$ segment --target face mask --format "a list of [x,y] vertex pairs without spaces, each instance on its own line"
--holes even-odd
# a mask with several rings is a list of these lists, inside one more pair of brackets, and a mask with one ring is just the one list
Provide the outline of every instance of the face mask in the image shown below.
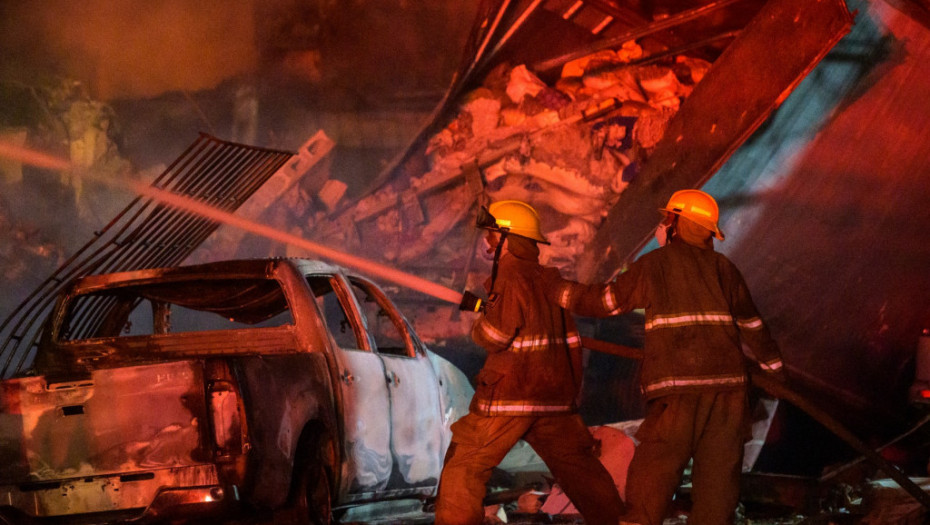
[[659,246],[665,246],[668,240],[667,237],[668,226],[664,222],[658,226],[655,232],[655,237],[658,242]]
[[494,253],[496,248],[497,242],[499,238],[494,234],[489,231],[486,235],[482,236],[482,250],[481,255],[485,260],[490,261],[494,261]]

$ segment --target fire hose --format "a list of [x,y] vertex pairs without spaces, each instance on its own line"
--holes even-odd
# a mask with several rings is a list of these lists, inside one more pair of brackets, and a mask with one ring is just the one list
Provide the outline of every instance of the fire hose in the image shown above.
[[[143,195],[151,196],[171,205],[197,213],[221,222],[302,248],[364,271],[368,271],[394,282],[428,294],[454,304],[462,302],[463,295],[445,287],[395,269],[358,257],[343,253],[298,237],[213,209],[198,202],[138,183],[134,189]],[[857,437],[843,425],[811,401],[784,383],[770,377],[753,365],[749,367],[753,383],[771,395],[795,405],[848,444],[896,482],[926,508],[930,509],[930,496],[893,465]],[[644,352],[636,348],[584,337],[582,341],[583,346],[595,351],[641,360]],[[480,303],[473,305],[477,310]]]
[[[856,436],[852,432],[809,399],[790,387],[787,383],[771,376],[761,370],[754,363],[749,368],[752,383],[774,397],[787,401],[803,411],[853,448],[876,467],[885,473],[926,508],[930,509],[930,496],[896,467]],[[590,350],[622,357],[641,360],[644,354],[642,349],[627,346],[586,337],[582,337],[582,345]]]
[[[348,266],[377,275],[395,283],[414,289],[453,304],[463,304],[463,298],[473,302],[468,309],[480,310],[480,300],[473,296],[461,294],[443,286],[387,266],[330,248],[214,208],[196,200],[169,192],[137,181],[123,182],[140,195],[149,197],[171,206],[278,241],[301,248]],[[789,402],[806,413],[840,438],[889,476],[926,508],[930,509],[930,496],[893,465],[858,438],[838,421],[786,384],[767,375],[755,366],[749,366],[752,382],[771,395]],[[13,146],[0,142],[0,157],[16,158],[26,163],[50,169],[67,170],[73,168],[68,161],[49,155]],[[643,350],[614,343],[583,337],[582,342],[584,347],[603,353],[634,359],[643,359]],[[612,103],[603,103],[592,112],[601,112],[613,109]],[[99,178],[103,183],[116,184],[111,180]],[[591,116],[583,114],[580,118]]]

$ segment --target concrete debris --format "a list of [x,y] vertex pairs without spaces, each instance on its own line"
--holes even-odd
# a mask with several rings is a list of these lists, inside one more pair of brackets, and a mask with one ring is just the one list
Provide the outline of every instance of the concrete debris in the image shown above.
[[[800,525],[806,523],[821,523],[871,525],[914,525],[927,523],[930,516],[927,509],[891,479],[864,480],[856,484],[820,482],[816,479],[792,476],[756,475],[749,475],[756,482],[743,484],[744,500],[737,510],[737,525]],[[497,480],[486,507],[487,523],[579,523],[581,517],[529,444],[520,441],[499,465],[509,476]],[[634,435],[642,420],[631,420],[589,428],[599,445],[601,460],[613,478],[620,494],[625,495],[626,474],[636,446]],[[685,525],[689,522],[690,500],[690,483],[685,483],[663,525]],[[918,478],[912,480],[925,491],[930,491],[930,478]],[[746,445],[747,456],[755,453],[752,442]],[[760,430],[761,421],[754,425],[754,434]],[[765,410],[774,408],[765,404]],[[691,473],[686,469],[686,479]]]
[[[665,123],[711,64],[696,57],[682,56],[646,65],[638,65],[631,62],[643,56],[643,51],[633,40],[616,50],[603,50],[565,64],[560,78],[549,86],[523,64],[499,66],[487,74],[481,86],[463,96],[458,113],[452,116],[444,128],[428,139],[424,149],[426,166],[411,161],[401,169],[409,179],[392,181],[351,205],[351,215],[356,222],[368,220],[394,206],[406,190],[415,190],[422,199],[427,191],[446,191],[448,182],[462,175],[465,166],[476,163],[485,177],[490,166],[502,162],[508,175],[530,177],[525,182],[507,184],[508,190],[521,192],[532,191],[538,199],[554,202],[562,198],[546,198],[547,190],[533,187],[537,173],[524,173],[522,169],[513,170],[514,163],[544,165],[553,170],[562,169],[567,176],[555,185],[557,190],[574,187],[577,179],[587,179],[600,190],[601,200],[592,208],[589,202],[577,207],[590,210],[586,219],[598,224],[601,213],[625,187],[619,181],[628,166],[644,159],[660,135]],[[601,120],[601,128],[592,132],[592,124],[576,118],[582,112],[610,98],[622,103],[621,109]],[[412,227],[401,219],[375,221],[377,234],[392,234]],[[504,185],[494,189],[492,180],[487,180],[488,190],[502,193]],[[573,216],[572,212],[558,211],[559,216]],[[497,152],[496,158],[487,163],[487,157]],[[433,221],[427,212],[426,223]]]
[[639,81],[640,85],[647,95],[651,104],[660,107],[667,107],[673,110],[677,111],[680,105],[680,97],[686,96],[691,90],[684,87],[672,70],[666,68],[656,67],[647,67],[640,71]]
[[[825,508],[800,512],[776,508],[769,511],[750,511],[742,505],[738,506],[735,525],[801,525],[814,523],[836,525],[925,525],[930,519],[929,511],[890,479],[872,480],[859,489],[838,486],[836,492],[845,492],[844,504],[838,507],[832,507],[825,502]],[[494,504],[486,507],[486,523],[532,524],[537,523],[583,523],[579,515],[555,485],[550,492],[534,489],[529,489],[521,493],[515,502]],[[662,525],[687,525],[690,521],[687,501],[678,501],[664,521]],[[930,478],[913,479],[925,490],[930,490]],[[543,504],[537,508],[539,501]]]
[[[498,467],[508,475],[505,480],[499,480],[490,497],[494,502],[486,507],[486,516],[496,516],[499,521],[490,522],[511,522],[549,516],[578,516],[577,511],[557,483],[552,478],[545,464],[526,442],[520,441],[507,455]],[[632,420],[590,427],[592,435],[598,443],[600,459],[610,473],[620,494],[625,494],[627,470],[635,448],[635,441],[633,437],[642,420]]]
[[346,183],[335,179],[330,179],[325,182],[318,195],[319,198],[326,208],[326,209],[330,211],[334,210],[339,201],[343,198],[347,189]]
[[[535,206],[542,215],[544,233],[553,241],[541,254],[542,263],[559,267],[567,277],[573,277],[575,265],[612,207],[663,134],[668,123],[710,64],[696,57],[683,56],[648,64],[632,63],[643,54],[636,42],[629,42],[617,50],[604,50],[568,63],[554,85],[548,85],[522,64],[498,66],[487,75],[481,85],[464,96],[456,114],[424,144],[424,157],[402,168],[406,176],[385,183],[381,188],[344,207],[343,213],[357,228],[362,247],[370,245],[364,239],[400,239],[395,245],[379,249],[378,255],[399,265],[421,263],[428,252],[432,266],[456,267],[463,254],[475,248],[466,245],[471,224],[465,219],[475,210],[474,200],[521,199]],[[323,228],[310,232],[321,241],[338,242],[345,239],[343,228]],[[339,223],[338,216],[322,222]],[[440,246],[449,247],[447,255]]]
[[506,93],[512,102],[518,104],[522,103],[525,97],[535,97],[548,86],[528,70],[525,65],[519,65],[511,70],[510,75],[510,81],[507,86]]

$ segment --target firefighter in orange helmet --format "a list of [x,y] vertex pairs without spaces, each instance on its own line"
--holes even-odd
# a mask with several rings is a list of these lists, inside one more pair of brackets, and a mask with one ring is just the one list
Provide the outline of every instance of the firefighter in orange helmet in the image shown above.
[[511,200],[493,203],[479,215],[479,227],[488,229],[488,242],[496,254],[492,276],[487,281],[488,301],[479,304],[477,300],[464,300],[462,310],[481,310],[472,330],[472,338],[487,351],[486,362],[476,378],[476,388],[469,413],[452,425],[453,437],[442,472],[436,509],[436,525],[475,525],[484,522],[483,500],[492,471],[517,442],[523,438],[538,454],[589,525],[616,525],[624,507],[612,478],[595,454],[595,441],[576,410],[582,379],[582,360],[580,338],[572,317],[549,298],[551,292],[542,285],[558,274],[558,269],[540,266],[538,243],[546,243],[536,211],[524,202]]
[[645,309],[644,358],[641,371],[641,385],[646,401],[646,416],[635,437],[640,441],[629,468],[626,495],[628,510],[624,524],[661,525],[686,466],[693,457],[692,480],[692,511],[688,522],[697,525],[732,525],[738,500],[744,440],[749,436],[748,377],[742,345],[749,348],[763,370],[784,375],[779,349],[761,319],[739,270],[723,255],[714,251],[713,240],[726,238],[718,226],[719,212],[715,199],[702,191],[690,189],[675,192],[661,211],[664,217],[656,235],[662,247],[642,256],[610,284],[587,286],[565,281],[552,287],[561,306],[582,315],[601,316]]

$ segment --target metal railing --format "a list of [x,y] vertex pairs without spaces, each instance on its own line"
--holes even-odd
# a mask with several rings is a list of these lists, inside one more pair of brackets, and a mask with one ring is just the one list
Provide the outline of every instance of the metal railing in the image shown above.
[[[159,203],[151,198],[136,197],[101,230],[34,290],[0,325],[0,378],[5,379],[27,372],[32,365],[43,323],[51,309],[57,296],[72,279],[86,275],[179,265],[187,257],[217,229],[219,223]],[[198,139],[160,175],[152,183],[153,187],[195,199],[223,211],[233,212],[293,157],[292,153],[229,142],[201,133]],[[99,309],[109,307],[101,303],[93,309],[78,313],[73,322],[86,326],[101,317]]]

